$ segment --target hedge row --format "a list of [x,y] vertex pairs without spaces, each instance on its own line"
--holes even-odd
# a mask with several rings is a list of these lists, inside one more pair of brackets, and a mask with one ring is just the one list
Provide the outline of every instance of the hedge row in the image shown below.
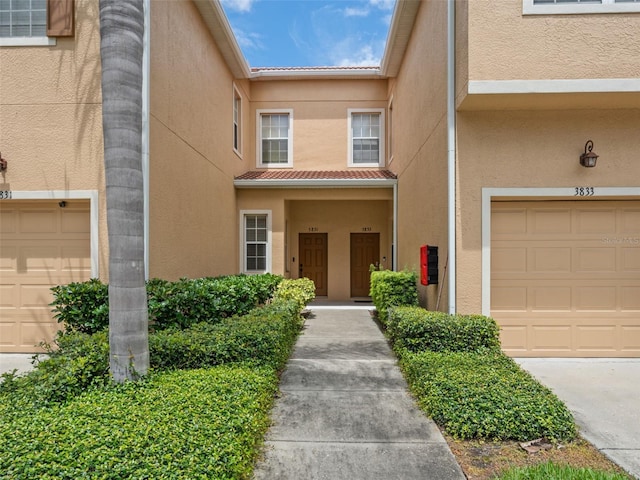
[[480,315],[451,315],[443,312],[429,311],[419,307],[399,307],[391,309],[387,324],[387,332],[395,347],[415,352],[425,351],[446,352],[478,351],[489,350],[499,352],[500,348],[499,327],[493,319]]
[[463,439],[478,438],[525,441],[543,437],[553,441],[573,440],[577,433],[573,416],[564,404],[547,388],[543,386],[500,350],[499,327],[493,319],[479,315],[451,315],[440,312],[433,312],[412,306],[390,308],[386,323],[386,332],[400,360],[400,364],[411,389],[423,410],[452,436]]
[[401,365],[408,381],[422,408],[429,415],[451,435],[461,439],[482,438],[501,440],[510,439],[524,441],[543,437],[553,441],[573,439],[577,433],[572,414],[560,400],[547,388],[543,386],[522,369],[510,358],[499,352],[478,353],[474,352],[441,353],[428,351],[416,353],[405,350],[401,355]]
[[152,375],[143,381],[90,390],[66,403],[35,409],[25,402],[8,401],[0,394],[0,478],[53,480],[93,478],[108,479],[249,479],[269,422],[268,414],[278,385],[278,374],[273,368],[237,365],[187,371],[166,372]]
[[[290,300],[278,300],[264,307],[255,309],[245,316],[228,318],[215,325],[200,323],[188,329],[168,329],[149,334],[150,366],[152,371],[172,369],[192,369],[232,363],[250,362],[278,369],[282,368],[286,362],[302,325],[297,304]],[[50,350],[47,358],[37,363],[33,371],[23,377],[5,373],[0,392],[13,391],[32,399],[34,404],[46,404],[54,402],[63,402],[91,387],[103,386],[109,383],[109,348],[107,331],[101,331],[92,335],[76,332],[61,334],[56,338],[56,348]]]
[[[223,319],[235,315],[242,315],[271,298],[282,277],[273,274],[251,275],[237,275],[191,279],[183,279],[173,282],[154,278],[147,283],[148,308],[151,327],[156,330],[168,328],[186,328],[199,322],[217,323]],[[85,282],[76,282],[51,288],[55,300],[51,304],[54,316],[59,322],[64,324],[65,331],[75,331],[91,334],[107,328],[109,323],[108,286],[96,278]]]

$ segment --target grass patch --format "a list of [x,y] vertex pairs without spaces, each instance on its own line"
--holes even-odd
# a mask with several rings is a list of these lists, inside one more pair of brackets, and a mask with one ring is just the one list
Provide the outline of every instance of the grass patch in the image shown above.
[[495,478],[498,480],[627,480],[628,476],[615,473],[608,473],[594,470],[590,468],[580,468],[564,465],[559,465],[552,462],[547,462],[533,466],[511,469]]

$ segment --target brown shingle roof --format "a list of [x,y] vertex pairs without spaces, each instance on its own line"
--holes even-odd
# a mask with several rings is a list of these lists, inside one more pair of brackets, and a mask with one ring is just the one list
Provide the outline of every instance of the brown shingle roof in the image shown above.
[[397,179],[396,175],[392,172],[388,170],[345,170],[323,171],[280,170],[273,170],[259,171],[253,170],[236,177],[235,180],[378,180]]

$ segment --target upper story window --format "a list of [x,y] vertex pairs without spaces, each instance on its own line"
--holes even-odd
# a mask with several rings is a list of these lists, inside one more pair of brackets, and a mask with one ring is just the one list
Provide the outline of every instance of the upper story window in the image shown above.
[[605,13],[640,12],[640,0],[523,0],[523,12],[525,15],[532,14],[574,14]]
[[242,133],[241,129],[242,125],[242,98],[239,92],[234,85],[233,92],[234,96],[233,97],[233,148],[236,153],[241,156],[242,152]]
[[349,157],[348,162],[349,166],[384,166],[384,109],[350,109],[348,112],[349,146]]
[[74,0],[0,0],[0,46],[19,46],[56,45],[56,37],[68,37],[74,35]]
[[257,110],[257,167],[291,167],[293,163],[292,158],[293,111],[289,109],[280,109],[276,110]]

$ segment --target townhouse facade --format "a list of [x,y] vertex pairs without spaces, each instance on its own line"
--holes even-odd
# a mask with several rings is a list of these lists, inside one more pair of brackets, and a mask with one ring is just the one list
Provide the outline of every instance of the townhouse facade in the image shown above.
[[[420,246],[438,246],[438,282],[419,286],[421,304],[430,309],[491,315],[500,323],[504,351],[515,356],[637,357],[640,353],[640,139],[640,41],[640,3],[609,0],[593,3],[533,0],[397,1],[382,64],[373,67],[251,68],[243,56],[219,2],[212,0],[165,2],[147,1],[143,162],[146,176],[148,277],[172,278],[267,272],[314,279],[318,296],[334,301],[357,302],[368,299],[369,267],[420,271]],[[0,177],[0,351],[25,352],[52,336],[57,327],[49,312],[50,286],[97,277],[108,282],[101,127],[98,1],[40,1],[31,17],[29,35],[0,23],[0,153],[7,164]],[[595,167],[582,166],[581,155],[599,154]]]

